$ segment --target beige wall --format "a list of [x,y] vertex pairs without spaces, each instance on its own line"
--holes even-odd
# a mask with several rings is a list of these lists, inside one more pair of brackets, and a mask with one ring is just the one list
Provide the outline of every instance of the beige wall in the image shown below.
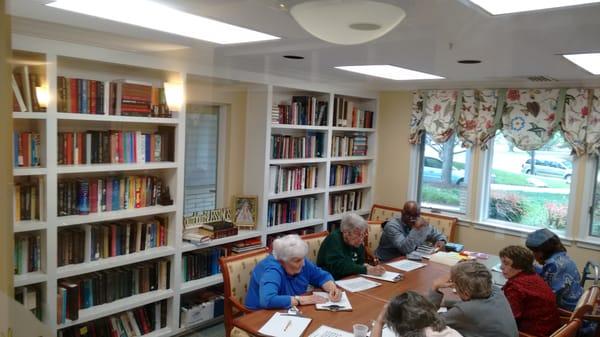
[[[405,202],[409,184],[410,147],[408,143],[408,138],[412,92],[396,91],[398,92],[381,92],[379,97],[380,101],[378,136],[378,156],[375,203],[399,207]],[[476,228],[473,224],[464,222],[458,226],[457,241],[464,244],[467,249],[497,254],[504,246],[512,244],[524,244],[524,238],[516,235],[504,234]],[[581,268],[588,259],[600,259],[600,253],[596,250],[579,247],[574,243],[567,247],[568,251]],[[578,193],[575,202],[571,207],[576,210],[585,209],[582,205],[583,193]],[[575,212],[573,233],[578,233],[582,212]],[[473,157],[475,164],[482,154],[479,150],[474,150]],[[582,177],[585,173],[585,165],[579,165],[578,175]],[[584,181],[580,179],[577,186],[577,191],[583,191]],[[475,201],[478,196],[477,191],[473,190],[470,199]],[[475,214],[475,203],[471,202],[471,213]],[[472,184],[478,184],[478,177],[473,177]],[[472,171],[478,172],[475,166]]]

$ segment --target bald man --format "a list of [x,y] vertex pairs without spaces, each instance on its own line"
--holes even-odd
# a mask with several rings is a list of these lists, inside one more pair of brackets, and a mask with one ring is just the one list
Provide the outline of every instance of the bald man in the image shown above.
[[386,261],[400,256],[404,256],[416,250],[419,245],[429,242],[433,244],[438,248],[443,248],[448,239],[434,227],[428,224],[427,221],[420,216],[420,208],[415,201],[407,201],[404,205],[401,217],[394,217],[389,219],[385,224],[379,245],[374,254],[382,261]]

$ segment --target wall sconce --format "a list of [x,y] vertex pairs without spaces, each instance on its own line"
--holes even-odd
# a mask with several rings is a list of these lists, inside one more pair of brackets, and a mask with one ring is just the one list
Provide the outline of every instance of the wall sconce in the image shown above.
[[37,86],[39,87],[35,87],[35,92],[38,103],[41,108],[47,108],[49,101],[49,91],[47,86]]
[[164,82],[164,88],[166,101],[170,111],[174,111],[176,112],[180,111],[183,103],[183,88],[180,83],[176,83]]

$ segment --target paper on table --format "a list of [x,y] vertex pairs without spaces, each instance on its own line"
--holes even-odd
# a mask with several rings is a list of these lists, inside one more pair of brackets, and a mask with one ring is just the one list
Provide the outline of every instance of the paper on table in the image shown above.
[[[383,326],[381,337],[397,337],[395,333],[386,325]],[[369,337],[372,335],[373,330],[371,329],[368,334]]]
[[[351,304],[347,296],[346,292],[342,292],[341,298],[339,302],[334,302],[330,300],[324,303],[316,304],[316,309],[328,310],[337,311],[345,311],[352,310]],[[324,292],[313,292],[313,295],[317,295],[328,299],[328,294]],[[335,309],[329,307],[334,305]]]
[[262,334],[276,337],[280,336],[293,337],[300,337],[313,319],[305,317],[289,315],[283,315],[279,312],[276,312],[261,328],[259,331]]
[[405,259],[399,261],[388,263],[388,265],[397,269],[408,272],[422,267],[426,266],[426,264],[421,263]]
[[357,292],[362,291],[381,285],[380,283],[366,279],[361,277],[356,278],[336,281],[337,285],[346,290],[352,292]]
[[361,274],[361,276],[369,277],[371,278],[378,279],[391,282],[396,282],[400,280],[400,276],[401,274],[396,272],[384,271],[386,272],[382,275],[378,276],[375,275]]
[[501,267],[501,263],[499,263],[495,265],[491,268],[491,271],[500,272],[502,272]]
[[311,334],[310,333],[309,337],[353,337],[353,333],[351,333],[324,325],[322,325],[315,331]]

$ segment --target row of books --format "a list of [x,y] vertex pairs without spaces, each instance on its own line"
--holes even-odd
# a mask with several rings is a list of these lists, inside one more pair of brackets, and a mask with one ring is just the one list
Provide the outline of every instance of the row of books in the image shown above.
[[213,248],[186,253],[182,255],[182,277],[183,281],[189,281],[220,273],[219,258],[226,255],[226,251],[225,248],[219,247],[213,247]]
[[292,223],[315,218],[317,198],[315,197],[300,197],[298,198],[292,198],[274,201],[269,202],[268,211],[268,221],[267,226],[269,227],[287,223]]
[[59,266],[86,262],[86,257],[90,261],[129,254],[167,245],[168,227],[167,218],[155,217],[154,219],[144,220],[124,220],[116,223],[94,224],[88,224],[81,227],[62,229],[58,231],[58,254],[57,261]]
[[338,186],[352,184],[356,184],[365,183],[367,180],[367,176],[368,164],[364,163],[359,164],[332,164],[330,169],[329,186]]
[[15,300],[22,304],[25,308],[33,313],[39,320],[43,320],[42,301],[42,284],[36,284],[28,286],[22,287],[17,287],[14,291]]
[[304,235],[315,233],[315,229],[314,226],[310,226],[312,227],[309,227],[298,229],[283,232],[272,234],[267,235],[266,241],[267,243],[267,247],[271,248],[274,240],[280,237],[291,234],[296,234],[301,236]]
[[341,97],[336,97],[334,101],[333,126],[340,127],[369,128],[373,128],[373,117],[374,113],[371,111],[361,109],[358,104],[354,102]]
[[166,259],[160,259],[97,272],[59,280],[58,284],[57,305],[57,323],[64,323],[68,320],[74,321],[79,318],[79,310],[88,308],[143,293],[169,288],[169,274],[170,262]]
[[169,136],[165,133],[143,133],[140,131],[120,131],[113,130],[109,131],[63,132],[58,133],[57,146],[58,151],[57,160],[59,165],[114,163],[134,163],[157,162],[165,159],[162,154],[170,150],[165,148],[167,144],[172,144],[172,142],[162,142]]
[[40,86],[40,76],[27,65],[18,67],[14,67],[12,73],[11,84],[13,91],[13,111],[18,112],[41,112],[45,111],[45,107],[41,107],[38,101],[35,88]]
[[149,304],[139,308],[134,309],[71,327],[59,330],[58,337],[132,337],[145,335],[167,326],[167,300],[158,302]]
[[38,167],[42,164],[40,158],[42,153],[41,142],[41,137],[39,133],[30,131],[22,132],[14,132],[13,144],[14,162],[14,167]]
[[272,109],[272,124],[282,124],[305,125],[319,126],[326,125],[327,121],[327,114],[328,102],[324,101],[317,101],[317,97],[307,96],[293,96],[291,104],[283,104],[274,105]]
[[285,167],[277,166],[270,166],[269,171],[269,179],[270,193],[274,194],[287,192],[290,191],[296,191],[317,188],[318,168],[317,166]]
[[163,184],[160,178],[153,176],[112,176],[104,178],[86,178],[75,180],[62,180],[58,182],[58,216],[77,215],[85,215],[90,213],[114,211],[128,209],[140,208],[157,205],[161,199]]
[[322,157],[323,142],[322,138],[322,134],[317,134],[311,135],[297,137],[285,135],[271,135],[271,159],[285,159],[308,158],[313,158]]
[[14,217],[15,221],[42,220],[42,208],[45,202],[45,194],[42,190],[44,183],[44,176],[39,176],[33,177],[33,176],[23,180],[21,180],[15,183],[14,204]]
[[356,156],[366,156],[368,148],[367,140],[368,140],[367,136],[358,135],[354,136],[333,136],[332,140],[331,151],[331,157]]
[[362,209],[363,193],[360,189],[355,191],[349,191],[335,194],[331,194],[329,198],[329,214],[333,215],[342,213],[350,211],[354,211]]
[[41,241],[41,235],[38,233],[29,233],[27,234],[20,234],[15,236],[14,249],[14,274],[23,274],[42,270]]

